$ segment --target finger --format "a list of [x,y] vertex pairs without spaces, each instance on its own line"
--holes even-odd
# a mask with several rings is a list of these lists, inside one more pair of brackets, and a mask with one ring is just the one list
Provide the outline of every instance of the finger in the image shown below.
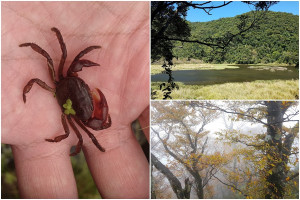
[[22,148],[23,147],[12,146],[13,153],[15,162],[18,185],[19,190],[22,198],[78,198],[76,184],[70,160],[69,155],[69,147],[56,145],[55,147],[58,153],[54,153],[48,148],[54,148],[53,144],[48,144],[46,143],[42,146],[38,146]]
[[94,145],[89,145],[84,148],[84,153],[91,172],[101,196],[105,198],[125,198],[129,199],[134,198],[149,198],[149,165],[141,148],[130,129],[130,128],[123,130],[117,130],[104,133],[102,136],[98,137],[99,142],[103,145],[107,152],[100,152]]
[[149,120],[150,116],[149,115],[149,104],[147,107],[138,118],[139,122],[144,133],[149,143],[149,131],[150,133],[149,128],[150,125]]

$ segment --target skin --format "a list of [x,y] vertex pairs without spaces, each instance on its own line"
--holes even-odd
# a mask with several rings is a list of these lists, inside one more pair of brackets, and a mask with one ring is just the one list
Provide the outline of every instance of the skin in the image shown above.
[[74,58],[80,51],[91,45],[99,45],[103,47],[99,50],[95,50],[83,57],[94,62],[99,63],[100,67],[85,68],[77,74],[92,88],[100,88],[107,100],[112,121],[112,127],[101,131],[94,131],[90,129],[102,146],[106,149],[105,153],[99,151],[84,131],[77,126],[83,137],[83,151],[90,170],[102,198],[149,198],[149,165],[141,149],[132,132],[130,124],[138,118],[148,139],[149,137],[149,13],[149,2],[2,2],[2,97],[2,131],[1,138],[3,143],[12,145],[20,193],[22,198],[78,198],[77,190],[69,155],[71,146],[77,144],[78,140],[72,129],[68,138],[58,143],[45,142],[45,138],[52,138],[65,133],[61,121],[61,111],[57,102],[51,93],[35,85],[27,95],[27,101],[25,105],[22,99],[23,86],[32,78],[39,78],[53,88],[47,67],[46,59],[28,47],[19,48],[18,45],[25,42],[34,42],[47,51],[53,59],[56,73],[61,55],[60,47],[55,35],[50,29],[54,26],[60,29],[67,47],[68,53],[64,70],[64,74]]

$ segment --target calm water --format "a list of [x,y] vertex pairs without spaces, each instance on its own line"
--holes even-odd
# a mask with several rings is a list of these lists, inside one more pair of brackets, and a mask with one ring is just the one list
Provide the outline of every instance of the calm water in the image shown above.
[[[282,79],[280,80],[299,79],[299,71],[293,67],[287,67],[286,66],[287,70],[277,70],[273,72],[269,70],[259,70],[248,68],[252,65],[231,65],[240,67],[236,69],[212,70],[183,70],[173,71],[173,77],[175,78],[175,82],[182,82],[186,84],[204,85],[217,84],[229,82],[246,82],[258,80],[267,80]],[[164,74],[157,74],[151,76],[151,81],[154,82],[160,81],[165,83],[168,79],[168,75]]]

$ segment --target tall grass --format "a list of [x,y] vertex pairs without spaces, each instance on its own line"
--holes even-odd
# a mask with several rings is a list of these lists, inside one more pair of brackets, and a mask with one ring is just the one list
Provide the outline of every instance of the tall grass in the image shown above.
[[[174,90],[171,95],[173,99],[178,99],[182,100],[191,99],[216,100],[220,99],[241,100],[293,100],[298,98],[299,94],[299,80],[258,80],[253,82],[233,83],[229,83],[210,85],[205,86],[197,85],[186,85],[182,83],[178,83],[179,87],[179,90]],[[153,91],[157,91],[157,99],[162,99],[163,97],[162,93],[159,89],[159,82],[154,82],[151,86]]]

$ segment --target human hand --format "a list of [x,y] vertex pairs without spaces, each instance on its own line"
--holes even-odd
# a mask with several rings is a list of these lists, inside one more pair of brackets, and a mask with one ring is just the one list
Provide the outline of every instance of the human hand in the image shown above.
[[[68,56],[64,68],[65,72],[74,58],[80,51],[89,46],[94,45],[102,46],[101,50],[94,50],[88,54],[84,58],[100,64],[100,67],[94,67],[86,68],[77,74],[92,88],[100,88],[107,100],[112,121],[112,127],[99,131],[91,131],[102,146],[106,149],[105,153],[100,152],[85,133],[79,129],[83,137],[83,150],[93,177],[100,193],[103,198],[148,198],[149,192],[149,170],[147,161],[131,130],[130,124],[141,115],[145,116],[149,102],[149,2],[14,2],[3,2],[2,9],[2,142],[12,145],[19,187],[22,198],[77,198],[77,190],[69,155],[71,146],[76,144],[78,140],[72,129],[69,137],[57,143],[46,142],[45,138],[53,138],[64,133],[60,118],[61,111],[57,102],[51,93],[35,85],[27,95],[27,101],[25,105],[22,99],[23,86],[32,78],[39,78],[54,88],[47,69],[46,59],[29,48],[19,48],[18,45],[25,42],[34,42],[48,52],[53,59],[56,72],[61,55],[60,46],[54,33],[49,29],[55,26],[61,31],[68,51]],[[147,118],[143,117],[141,122],[145,127]]]

